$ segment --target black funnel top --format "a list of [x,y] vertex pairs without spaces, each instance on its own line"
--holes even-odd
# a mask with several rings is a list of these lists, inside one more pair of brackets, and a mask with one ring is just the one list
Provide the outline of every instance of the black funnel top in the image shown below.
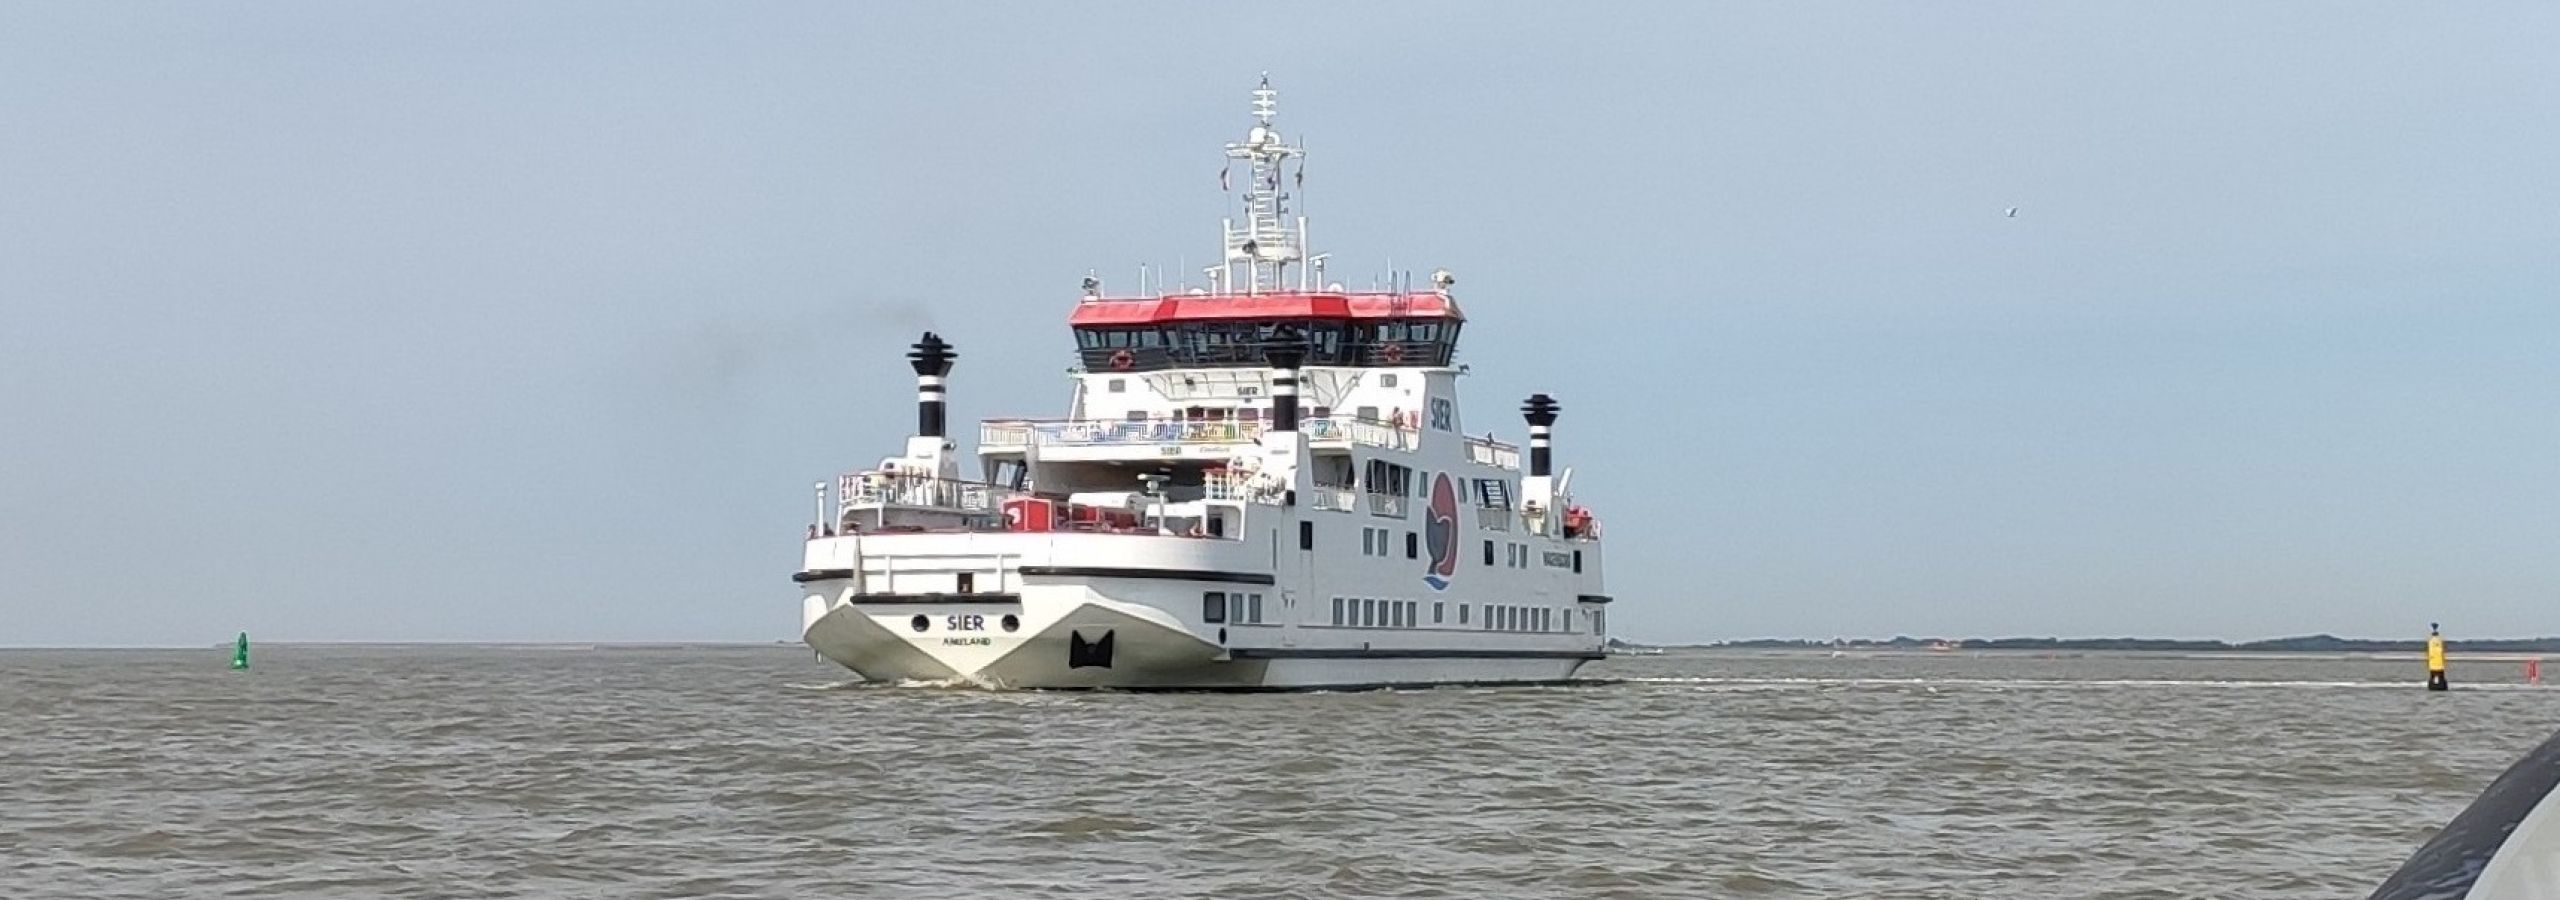
[[1552,397],[1543,393],[1538,393],[1530,396],[1521,408],[1525,419],[1531,426],[1551,427],[1558,418],[1561,407]]
[[907,354],[915,373],[920,376],[947,376],[957,356],[955,351],[935,333],[927,331],[913,347],[913,351]]

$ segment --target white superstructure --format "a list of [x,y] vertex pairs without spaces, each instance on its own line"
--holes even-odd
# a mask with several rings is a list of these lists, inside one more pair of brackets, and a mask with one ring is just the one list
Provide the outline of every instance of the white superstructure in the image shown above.
[[1434,273],[1431,289],[1349,292],[1323,281],[1324,256],[1305,252],[1306,222],[1289,211],[1302,153],[1273,128],[1273,94],[1266,81],[1254,94],[1254,126],[1225,152],[1246,180],[1207,286],[1126,299],[1106,296],[1091,276],[1070,318],[1081,361],[1067,418],[990,420],[979,426],[976,470],[965,477],[944,421],[945,383],[957,354],[931,332],[909,354],[919,385],[919,423],[903,454],[821,486],[802,566],[804,640],[823,655],[873,680],[955,681],[1011,688],[1297,688],[1564,680],[1604,650],[1607,620],[1598,522],[1569,495],[1570,470],[1551,472],[1548,442],[1559,407],[1543,393],[1527,400],[1530,452],[1465,428],[1459,413],[1454,352],[1464,319],[1447,272]]

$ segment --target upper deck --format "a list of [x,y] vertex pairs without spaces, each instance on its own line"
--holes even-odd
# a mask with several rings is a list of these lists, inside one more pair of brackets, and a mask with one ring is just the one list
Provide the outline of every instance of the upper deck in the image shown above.
[[[1232,456],[1261,437],[1266,423],[1256,420],[1143,420],[999,419],[981,424],[979,444],[981,454],[1019,453],[1023,447],[1039,446],[1045,459],[1072,460],[1219,458]],[[1304,419],[1300,427],[1316,450],[1346,450],[1354,446],[1409,451],[1420,445],[1422,430],[1414,425],[1341,416]],[[1514,472],[1522,467],[1519,446],[1492,438],[1459,435],[1466,461]]]
[[1139,298],[1088,297],[1077,305],[1069,321],[1077,336],[1080,361],[1087,370],[1150,371],[1177,368],[1259,367],[1266,364],[1264,355],[1284,324],[1301,336],[1305,366],[1447,366],[1453,357],[1465,316],[1447,292],[1394,292],[1286,291],[1249,294],[1186,293]]

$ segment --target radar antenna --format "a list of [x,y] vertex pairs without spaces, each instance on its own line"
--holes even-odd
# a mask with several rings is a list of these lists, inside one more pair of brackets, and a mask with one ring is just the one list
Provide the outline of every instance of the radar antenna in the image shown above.
[[[1225,219],[1223,268],[1229,273],[1219,282],[1230,291],[1240,287],[1248,295],[1284,289],[1287,266],[1305,260],[1304,218],[1289,216],[1289,201],[1296,198],[1283,191],[1282,164],[1304,155],[1304,149],[1287,144],[1272,123],[1276,115],[1276,94],[1265,73],[1251,97],[1252,114],[1256,121],[1242,142],[1226,144],[1225,155],[1229,160],[1246,162],[1248,182],[1243,197],[1243,220]],[[1303,164],[1298,179],[1303,183]]]

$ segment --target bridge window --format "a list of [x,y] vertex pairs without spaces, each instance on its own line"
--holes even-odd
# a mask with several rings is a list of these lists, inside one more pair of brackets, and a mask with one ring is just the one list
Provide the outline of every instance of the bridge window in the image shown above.
[[1345,624],[1344,598],[1334,597],[1332,601],[1332,625],[1340,626]]
[[1262,610],[1262,595],[1258,593],[1248,594],[1248,610],[1247,621],[1259,624],[1264,621]]
[[1207,623],[1224,623],[1227,619],[1226,595],[1222,592],[1210,591],[1203,594],[1203,621]]
[[1437,625],[1444,623],[1445,605],[1445,601],[1435,601],[1433,608],[1433,613],[1432,624]]

